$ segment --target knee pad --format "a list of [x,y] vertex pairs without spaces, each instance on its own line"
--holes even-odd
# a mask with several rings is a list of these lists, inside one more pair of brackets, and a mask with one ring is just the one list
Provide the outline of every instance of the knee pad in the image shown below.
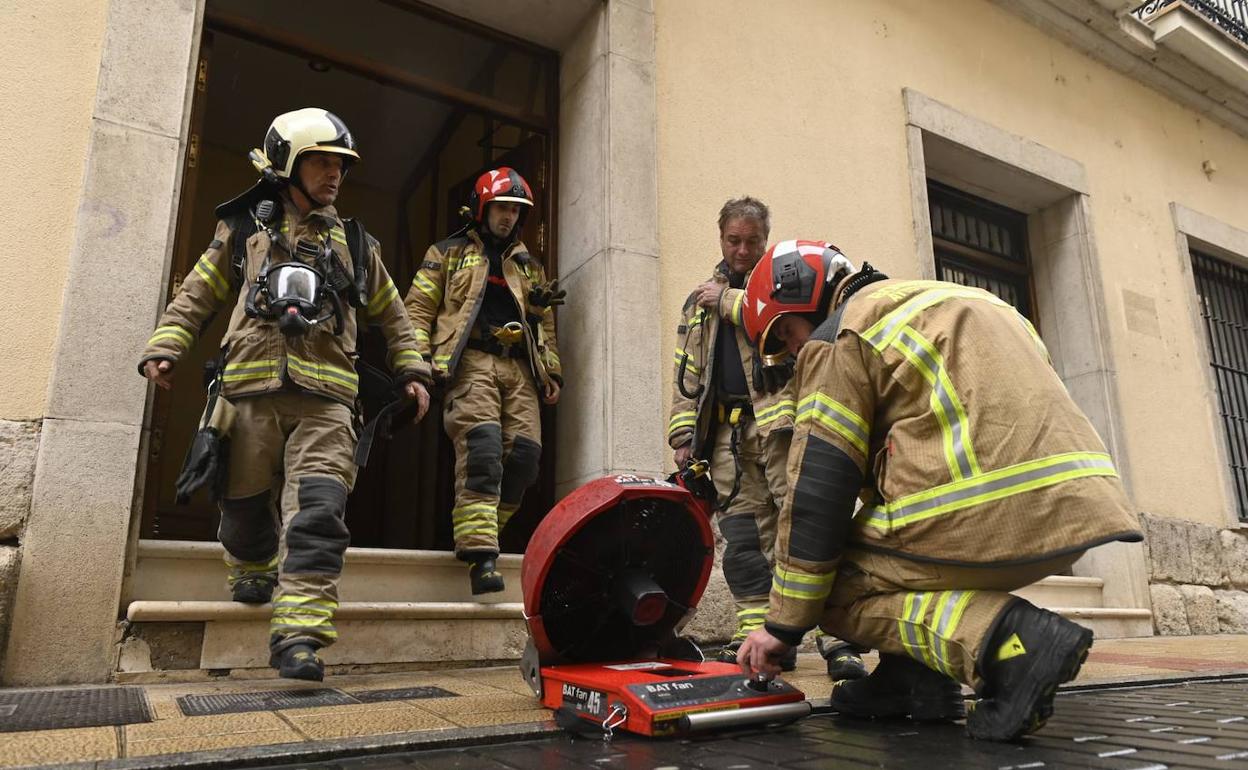
[[501,426],[497,423],[486,423],[471,428],[466,434],[465,488],[476,493],[492,496],[498,495],[503,475],[502,458],[502,439]]
[[737,597],[761,596],[770,593],[772,581],[772,570],[761,549],[758,526],[752,514],[736,514],[720,518],[719,526],[726,542],[722,565],[725,578],[731,593]]
[[343,555],[349,543],[349,533],[344,520],[348,489],[336,478],[309,476],[298,480],[298,495],[299,511],[292,517],[286,531],[286,555],[282,572],[291,574],[310,573],[338,574],[342,569]]
[[240,561],[249,562],[263,562],[273,557],[278,551],[278,534],[276,520],[270,503],[271,491],[266,490],[255,495],[242,498],[225,498],[220,501],[221,516],[218,537],[227,552]]
[[522,498],[525,491],[537,480],[540,469],[541,445],[537,442],[522,436],[516,436],[513,447],[504,464],[500,499],[503,504],[518,504]]

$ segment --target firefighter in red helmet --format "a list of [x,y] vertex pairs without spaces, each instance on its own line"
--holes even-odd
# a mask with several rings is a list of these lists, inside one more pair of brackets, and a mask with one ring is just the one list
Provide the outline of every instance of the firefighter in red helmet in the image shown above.
[[743,324],[762,356],[797,355],[794,385],[797,409],[790,459],[790,496],[780,514],[774,579],[765,627],[752,633],[738,653],[744,670],[774,674],[780,656],[815,624],[837,637],[880,650],[880,665],[868,678],[834,684],[831,702],[842,714],[955,720],[964,714],[959,682],[973,686],[980,697],[966,724],[972,737],[1008,741],[1039,728],[1052,712],[1055,688],[1076,675],[1093,640],[1091,631],[1008,593],[1068,567],[1088,549],[1114,540],[1140,541],[1139,524],[1105,447],[1050,365],[1045,347],[1030,323],[1011,306],[986,291],[943,282],[890,280],[866,264],[859,270],[830,242],[797,240],[778,243],[763,258],[747,283]]
[[434,378],[445,384],[444,425],[456,451],[455,500],[452,515],[456,557],[469,563],[472,594],[502,591],[503,578],[496,565],[499,532],[519,506],[524,492],[538,478],[541,444],[539,401],[552,406],[558,401],[563,380],[556,343],[554,308],[565,300],[556,280],[548,282],[542,267],[519,239],[525,217],[535,202],[527,181],[512,168],[502,167],[483,173],[474,184],[467,203],[472,222],[464,232],[429,247],[404,302],[414,325],[419,351],[433,363]]

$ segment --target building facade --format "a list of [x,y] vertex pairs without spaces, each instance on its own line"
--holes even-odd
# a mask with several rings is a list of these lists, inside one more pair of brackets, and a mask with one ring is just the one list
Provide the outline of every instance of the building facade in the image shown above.
[[[527,54],[530,97],[517,103],[464,75],[465,66],[421,69],[398,47],[351,40],[306,2],[302,33],[226,0],[14,2],[0,11],[15,36],[1,54],[0,102],[21,140],[0,149],[18,184],[7,229],[15,256],[0,263],[13,300],[0,309],[7,340],[0,364],[0,682],[30,684],[155,677],[172,670],[243,669],[263,665],[261,617],[226,602],[217,547],[209,539],[161,538],[150,484],[167,436],[161,410],[191,409],[157,400],[132,367],[178,277],[177,256],[196,236],[186,211],[211,207],[204,166],[236,163],[261,138],[232,140],[213,98],[271,114],[306,104],[221,91],[214,74],[242,62],[270,60],[290,99],[314,100],[304,83],[327,69],[449,106],[440,147],[454,147],[461,120],[486,115],[485,161],[514,157],[532,140],[544,148],[535,166],[548,202],[538,247],[570,293],[558,321],[567,389],[547,433],[553,497],[609,472],[661,473],[670,461],[664,438],[674,329],[683,297],[717,262],[715,218],[724,199],[750,193],[772,206],[772,239],[825,238],[896,277],[940,278],[989,287],[1035,320],[1064,382],[1105,440],[1146,523],[1147,543],[1099,547],[1032,597],[1112,634],[1248,632],[1248,24],[1243,0],[984,0],[760,3],[747,0],[446,0],[363,4],[411,15],[412,35],[438,24],[492,44],[503,74]],[[489,606],[470,602],[451,557],[432,548],[394,548],[384,526],[373,545],[348,552],[341,645],[330,649],[329,662],[360,665],[515,658],[524,639],[516,592]],[[426,230],[398,223],[381,243],[402,264],[418,257],[459,179],[477,164],[441,159],[434,174],[363,178],[386,201],[405,190],[399,211],[433,207]],[[379,121],[371,140],[378,168],[422,162],[388,152],[402,138]],[[716,593],[694,629],[712,638],[727,609]]]

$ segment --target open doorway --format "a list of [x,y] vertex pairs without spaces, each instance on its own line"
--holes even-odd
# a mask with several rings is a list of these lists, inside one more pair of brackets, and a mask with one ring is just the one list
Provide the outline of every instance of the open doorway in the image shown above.
[[[193,100],[190,133],[168,293],[170,298],[214,232],[213,208],[255,181],[245,153],[259,144],[273,116],[311,105],[339,114],[356,137],[363,160],[349,173],[336,206],[341,215],[359,218],[381,243],[383,259],[399,290],[405,294],[427,247],[457,229],[463,193],[481,171],[502,164],[514,166],[532,186],[538,205],[526,220],[523,241],[551,275],[557,275],[553,234],[558,58],[553,52],[409,0],[360,0],[347,6],[327,0],[307,0],[296,5],[251,3],[244,0],[208,0]],[[436,402],[421,425],[397,424],[391,441],[378,442],[349,499],[347,515],[353,547],[450,549],[454,455],[441,427],[440,404]],[[195,371],[216,352],[228,314],[222,313],[204,330],[172,392],[157,391],[151,419],[152,438],[144,489],[141,537],[169,540],[215,540],[218,520],[215,506],[201,496],[185,507],[174,504],[173,485],[205,397]],[[554,411],[544,408],[542,474],[502,536],[503,551],[518,552],[554,498]],[[361,356],[375,365],[385,361],[380,335],[369,331],[361,341]]]

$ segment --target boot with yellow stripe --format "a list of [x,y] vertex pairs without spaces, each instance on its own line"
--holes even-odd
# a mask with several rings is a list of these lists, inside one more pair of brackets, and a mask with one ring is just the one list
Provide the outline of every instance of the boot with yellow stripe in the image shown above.
[[280,677],[316,681],[324,681],[324,663],[316,653],[316,646],[306,643],[297,643],[272,653],[270,660],[270,667],[277,669]]
[[477,595],[503,591],[505,587],[503,574],[496,567],[496,557],[491,555],[474,555],[470,563],[469,572],[472,594]]
[[873,672],[864,678],[834,682],[830,702],[831,707],[839,713],[854,717],[873,718],[909,718],[916,721],[957,721],[966,715],[960,684],[954,679],[936,671],[909,657],[881,652],[879,663]]
[[1041,728],[1053,712],[1053,702],[1058,686],[1075,678],[1093,642],[1093,631],[1020,599],[1003,613],[981,654],[979,669],[984,681],[980,694],[982,699],[975,704],[967,721],[967,732],[974,738],[984,740],[1011,741]]

